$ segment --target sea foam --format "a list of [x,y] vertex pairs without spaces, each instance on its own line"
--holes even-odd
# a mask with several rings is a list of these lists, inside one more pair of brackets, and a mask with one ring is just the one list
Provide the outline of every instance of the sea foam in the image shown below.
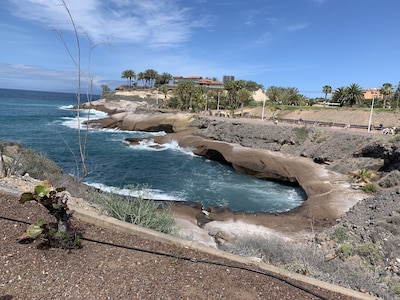
[[178,151],[190,156],[197,156],[193,153],[193,149],[191,148],[184,147],[180,147],[177,141],[173,140],[171,142],[167,143],[158,144],[152,139],[144,139],[137,144],[135,145],[130,145],[130,148],[137,150],[161,151],[170,150],[174,151]]
[[138,189],[132,188],[122,188],[110,186],[100,183],[94,183],[84,182],[88,185],[98,189],[102,191],[117,194],[126,196],[141,197],[146,199],[155,200],[178,201],[186,201],[179,194],[173,195],[168,194],[160,190],[144,187]]

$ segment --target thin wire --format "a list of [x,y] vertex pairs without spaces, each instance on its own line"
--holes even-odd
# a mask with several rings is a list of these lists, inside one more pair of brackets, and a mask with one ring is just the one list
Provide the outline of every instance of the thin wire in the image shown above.
[[[168,253],[160,252],[152,250],[148,250],[135,247],[116,244],[84,237],[80,237],[81,240],[114,247],[146,253],[156,255],[168,257],[191,262],[196,263],[200,263],[219,266],[251,272],[270,277],[283,282],[289,285],[305,292],[318,298],[322,300],[328,300],[325,297],[320,295],[309,289],[305,288],[286,279],[282,277],[269,272],[262,271],[243,266],[229,264],[212,261],[181,256]],[[32,224],[28,222],[6,217],[0,216],[0,219],[27,224]]]

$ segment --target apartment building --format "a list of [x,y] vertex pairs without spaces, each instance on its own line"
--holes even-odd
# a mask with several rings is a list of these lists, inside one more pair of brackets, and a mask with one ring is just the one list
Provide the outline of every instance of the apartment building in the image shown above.
[[379,99],[383,99],[383,95],[379,92],[379,89],[375,88],[371,88],[364,90],[363,96],[364,94],[364,99]]
[[180,76],[173,76],[171,85],[174,86],[178,85],[180,83],[187,82],[191,82],[195,85],[208,87],[211,88],[224,88],[224,83],[222,82],[211,80],[212,79],[203,78],[200,76],[190,76],[186,77]]

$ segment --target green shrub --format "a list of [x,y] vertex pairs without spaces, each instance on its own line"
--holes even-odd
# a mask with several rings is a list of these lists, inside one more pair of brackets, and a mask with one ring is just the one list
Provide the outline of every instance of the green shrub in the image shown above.
[[22,173],[27,172],[31,177],[36,178],[41,180],[45,180],[51,177],[53,177],[61,172],[60,168],[56,164],[56,163],[48,159],[45,155],[41,153],[37,153],[31,149],[24,149],[20,158],[19,159],[18,168],[17,172]]
[[400,283],[395,282],[391,282],[389,285],[389,289],[392,294],[398,297],[400,297]]
[[[165,207],[162,209],[158,209],[158,204],[152,200],[147,200],[143,197],[143,193],[139,187],[131,187],[131,193],[127,196],[120,195],[116,193],[97,193],[94,198],[93,201],[101,206],[103,210],[103,212],[110,216],[123,221],[140,226],[168,234],[173,233],[175,229],[174,226],[175,222],[171,210],[169,206]],[[137,194],[137,197],[132,195]]]
[[296,137],[299,141],[305,141],[308,137],[308,132],[306,127],[304,126],[300,127],[297,127],[293,128],[294,133],[295,131]]
[[366,184],[362,187],[362,189],[363,191],[370,194],[373,194],[377,192],[377,189],[375,185],[370,183]]
[[340,227],[335,228],[333,235],[334,239],[339,243],[342,243],[348,239],[348,235],[347,231],[344,227],[340,226]]
[[341,245],[340,245],[337,251],[337,253],[338,257],[344,261],[345,260],[353,254],[354,250],[352,245],[348,243],[346,243]]
[[316,143],[321,143],[327,140],[328,137],[326,136],[321,136],[316,139]]
[[372,171],[366,169],[362,169],[358,171],[356,175],[356,179],[360,180],[358,181],[368,182],[369,180],[372,176],[373,175]]
[[379,247],[378,245],[371,242],[367,242],[369,243],[366,243],[358,245],[357,250],[357,254],[361,256],[369,259],[371,263],[372,263],[379,259],[380,258],[379,251]]
[[389,139],[389,142],[392,143],[398,142],[400,140],[400,136],[396,136],[393,138]]

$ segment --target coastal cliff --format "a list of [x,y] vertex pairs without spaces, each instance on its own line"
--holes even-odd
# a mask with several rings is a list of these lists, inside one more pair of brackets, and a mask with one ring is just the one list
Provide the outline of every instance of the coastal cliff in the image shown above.
[[[268,222],[270,227],[282,230],[282,224],[289,222],[295,223],[298,231],[308,228],[311,218],[315,227],[322,228],[331,226],[352,207],[368,195],[358,190],[353,190],[352,179],[347,175],[351,172],[362,169],[367,169],[379,174],[378,178],[385,178],[394,167],[399,165],[400,144],[393,137],[341,129],[334,129],[309,125],[281,123],[277,125],[272,122],[248,119],[228,118],[158,110],[138,105],[135,110],[125,111],[117,109],[105,119],[95,121],[97,126],[126,130],[165,131],[167,135],[151,138],[159,144],[176,140],[180,146],[190,148],[196,154],[232,166],[236,171],[262,178],[283,181],[300,185],[306,193],[308,198],[301,206],[289,212],[280,214],[281,222],[276,219]],[[214,221],[229,218],[237,218],[236,214],[225,210],[223,215],[219,209],[219,214],[211,214]],[[100,109],[96,104],[92,102],[92,108]],[[133,143],[138,143],[136,139],[127,139]],[[118,102],[108,105],[118,107]],[[267,214],[257,214],[269,218]]]
[[[315,168],[319,165],[323,165],[325,169],[346,175],[350,172],[362,169],[368,169],[375,172],[390,171],[399,167],[398,159],[400,151],[399,142],[390,143],[391,136],[323,127],[281,123],[277,126],[271,122],[257,120],[234,118],[225,118],[149,109],[137,106],[135,110],[124,111],[115,107],[121,107],[118,103],[114,103],[114,113],[92,125],[108,128],[118,128],[122,130],[134,130],[154,132],[159,131],[167,132],[165,136],[151,138],[157,143],[169,142],[175,140],[183,147],[191,147],[195,154],[230,165],[238,172],[252,175],[261,178],[285,181],[302,185],[310,197],[305,181],[316,181],[306,170]],[[94,102],[91,107],[102,110],[105,105]],[[132,139],[127,139],[134,143],[139,141]],[[321,192],[326,192],[327,188],[322,188]]]

